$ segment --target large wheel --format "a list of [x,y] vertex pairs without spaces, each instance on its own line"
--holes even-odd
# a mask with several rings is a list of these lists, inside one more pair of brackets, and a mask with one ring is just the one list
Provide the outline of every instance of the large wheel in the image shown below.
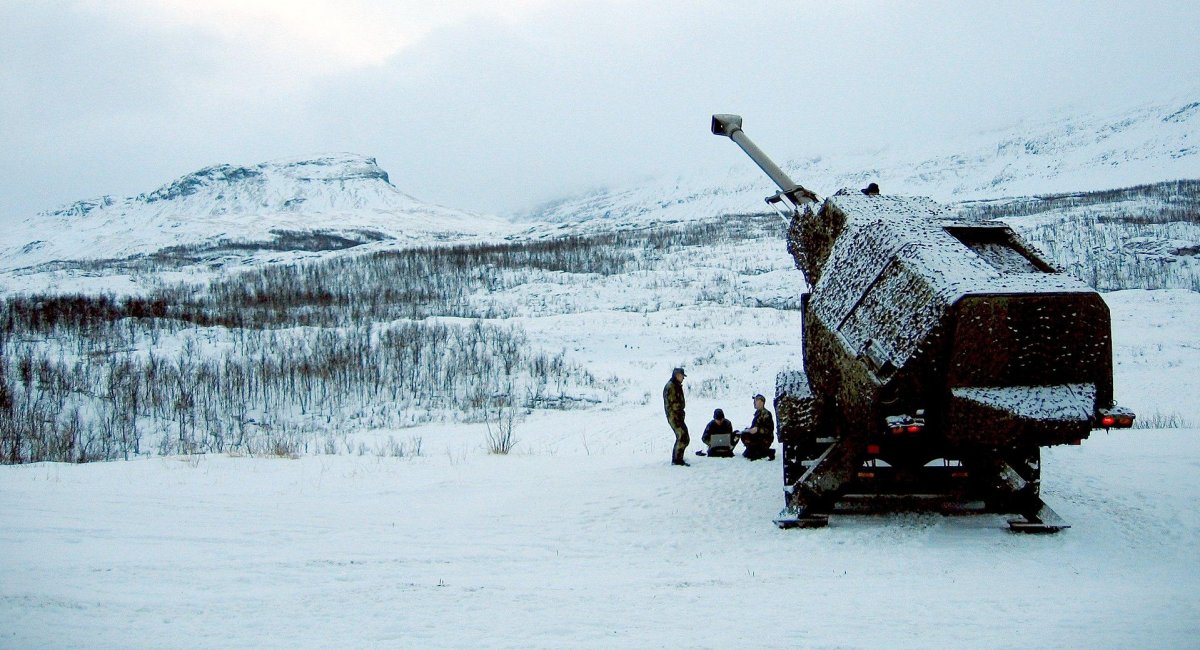
[[793,486],[806,471],[802,461],[814,459],[820,421],[820,401],[811,393],[806,374],[802,371],[784,371],[777,376],[775,408],[779,438],[783,453],[784,485]]

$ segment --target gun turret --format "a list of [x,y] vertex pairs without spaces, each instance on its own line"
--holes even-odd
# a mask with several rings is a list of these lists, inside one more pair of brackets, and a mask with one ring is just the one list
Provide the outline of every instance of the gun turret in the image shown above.
[[823,526],[829,514],[859,496],[870,506],[908,507],[924,500],[951,511],[974,507],[1023,516],[1010,522],[1014,530],[1047,532],[1067,526],[1040,499],[1040,447],[1082,442],[1095,428],[1132,427],[1134,414],[1113,402],[1111,325],[1107,305],[1093,288],[1056,269],[1003,222],[966,220],[928,198],[881,195],[855,190],[838,192],[818,204],[815,195],[795,183],[743,134],[739,116],[713,115],[712,132],[732,138],[781,188],[775,199],[793,205],[788,247],[812,288],[803,298],[803,369],[778,373],[775,406],[784,462],[785,508],[777,523],[782,526]]

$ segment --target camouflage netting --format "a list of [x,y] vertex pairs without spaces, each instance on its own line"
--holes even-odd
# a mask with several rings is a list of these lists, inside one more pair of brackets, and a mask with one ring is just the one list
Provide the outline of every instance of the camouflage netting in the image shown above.
[[778,374],[776,381],[776,392],[774,404],[779,430],[779,439],[790,445],[788,452],[784,454],[784,476],[785,484],[794,484],[806,470],[800,462],[811,455],[818,432],[820,417],[820,403],[810,389],[806,374],[801,371],[785,371]]
[[[805,362],[814,393],[836,404],[838,436],[876,426],[883,416],[926,408],[947,437],[981,444],[1010,442],[1042,423],[1047,435],[1026,439],[1039,445],[1069,442],[1086,435],[1095,406],[1111,404],[1111,344],[1108,311],[1096,292],[1071,276],[1056,271],[1002,223],[961,220],[947,208],[923,197],[866,196],[856,192],[838,194],[793,219],[788,246],[813,289],[806,313]],[[1053,419],[1053,409],[1031,407],[1029,402],[1064,393],[1055,386],[1092,385],[1089,391],[1074,391],[1073,426]],[[981,410],[958,405],[956,418],[937,421],[959,397],[951,395],[953,388],[1005,388]],[[1012,426],[990,427],[978,420],[994,410],[1020,415]],[[957,427],[975,427],[969,437]],[[998,428],[994,441],[983,432]]]

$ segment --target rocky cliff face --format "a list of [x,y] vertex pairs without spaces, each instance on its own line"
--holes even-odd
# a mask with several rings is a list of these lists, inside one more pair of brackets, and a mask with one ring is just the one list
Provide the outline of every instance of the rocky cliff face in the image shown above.
[[83,217],[100,210],[128,211],[151,207],[161,214],[181,214],[191,216],[210,214],[256,214],[348,209],[406,210],[422,206],[418,200],[402,192],[390,183],[388,174],[377,165],[375,159],[351,154],[335,154],[316,157],[274,161],[250,166],[220,165],[207,167],[182,177],[153,191],[122,199],[109,196],[77,202],[61,209],[42,213],[47,217]]
[[150,255],[177,255],[208,251],[249,250],[323,250],[388,239],[437,240],[490,233],[505,224],[498,219],[424,203],[396,188],[374,159],[354,154],[332,154],[242,166],[225,164],[203,168],[147,193],[125,198],[107,196],[82,201],[30,217],[0,236],[0,268],[13,269],[60,261],[116,259]]

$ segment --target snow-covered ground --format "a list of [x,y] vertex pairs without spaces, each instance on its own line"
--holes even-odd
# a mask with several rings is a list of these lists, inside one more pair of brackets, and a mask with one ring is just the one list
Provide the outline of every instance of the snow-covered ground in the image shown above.
[[[405,459],[367,455],[306,455],[296,459],[207,456],[152,458],[82,465],[46,464],[0,467],[0,614],[7,623],[0,635],[4,647],[823,647],[1190,647],[1200,633],[1200,565],[1193,556],[1200,541],[1200,449],[1197,429],[1127,430],[1096,434],[1081,446],[1052,448],[1045,452],[1043,494],[1074,528],[1050,537],[1009,534],[1001,517],[911,514],[877,517],[836,517],[828,530],[780,531],[770,521],[782,505],[779,462],[695,458],[690,469],[667,465],[671,436],[662,420],[659,390],[674,362],[689,364],[689,423],[697,439],[711,409],[722,405],[740,427],[749,418],[751,391],[768,391],[774,374],[797,351],[772,332],[787,328],[788,310],[713,307],[652,312],[604,311],[528,319],[527,329],[574,360],[630,381],[624,398],[587,411],[538,412],[517,425],[518,446],[511,456],[488,455],[481,425],[448,424],[358,433],[362,438],[422,439],[422,455]],[[1117,397],[1144,416],[1155,412],[1199,420],[1200,347],[1191,316],[1200,310],[1200,295],[1185,291],[1126,291],[1105,296],[1113,309]]]
[[1113,317],[1114,361],[1114,392],[1119,402],[1133,408],[1146,423],[1157,415],[1175,416],[1192,426],[1200,426],[1200,348],[1200,330],[1196,325],[1196,315],[1200,313],[1200,293],[1182,290],[1149,291],[1130,290],[1103,294]]
[[[7,623],[0,635],[4,647],[942,647],[1190,648],[1200,632],[1200,566],[1196,430],[1137,430],[1098,436],[1083,446],[1053,449],[1046,454],[1044,495],[1074,527],[1053,537],[1010,534],[999,516],[949,518],[923,514],[837,518],[828,530],[780,531],[771,522],[779,507],[779,463],[697,458],[692,468],[669,467],[665,427],[636,413],[594,413],[588,417],[528,424],[571,443],[505,458],[477,453],[478,430],[446,431],[438,443],[464,450],[409,459],[319,455],[290,460],[223,457],[161,458],[80,466],[48,464],[4,468],[0,475],[0,506],[6,514],[0,537],[0,612]],[[585,431],[591,454],[578,451]]]
[[[1079,447],[1050,448],[1044,455],[1043,495],[1074,528],[1046,537],[1012,535],[998,515],[949,518],[925,514],[835,518],[828,530],[780,531],[770,522],[782,505],[780,463],[694,457],[691,469],[667,465],[672,437],[663,420],[659,391],[675,364],[688,367],[688,420],[696,440],[714,407],[723,407],[739,427],[749,423],[751,394],[771,392],[776,371],[797,364],[799,273],[778,241],[749,240],[712,250],[686,249],[665,254],[656,270],[603,277],[547,273],[528,283],[481,297],[537,342],[616,386],[612,400],[586,410],[536,412],[516,425],[517,448],[508,456],[489,455],[483,425],[447,423],[401,429],[332,431],[343,443],[335,456],[312,451],[295,459],[225,456],[148,457],[109,463],[0,466],[0,614],[2,647],[878,647],[1190,647],[1200,633],[1200,515],[1200,451],[1197,428],[1141,429],[1098,433]],[[1105,296],[1113,313],[1116,398],[1145,419],[1200,424],[1200,338],[1194,325],[1200,293],[1173,291],[1119,291]],[[403,458],[376,455],[391,437],[422,454]]]

